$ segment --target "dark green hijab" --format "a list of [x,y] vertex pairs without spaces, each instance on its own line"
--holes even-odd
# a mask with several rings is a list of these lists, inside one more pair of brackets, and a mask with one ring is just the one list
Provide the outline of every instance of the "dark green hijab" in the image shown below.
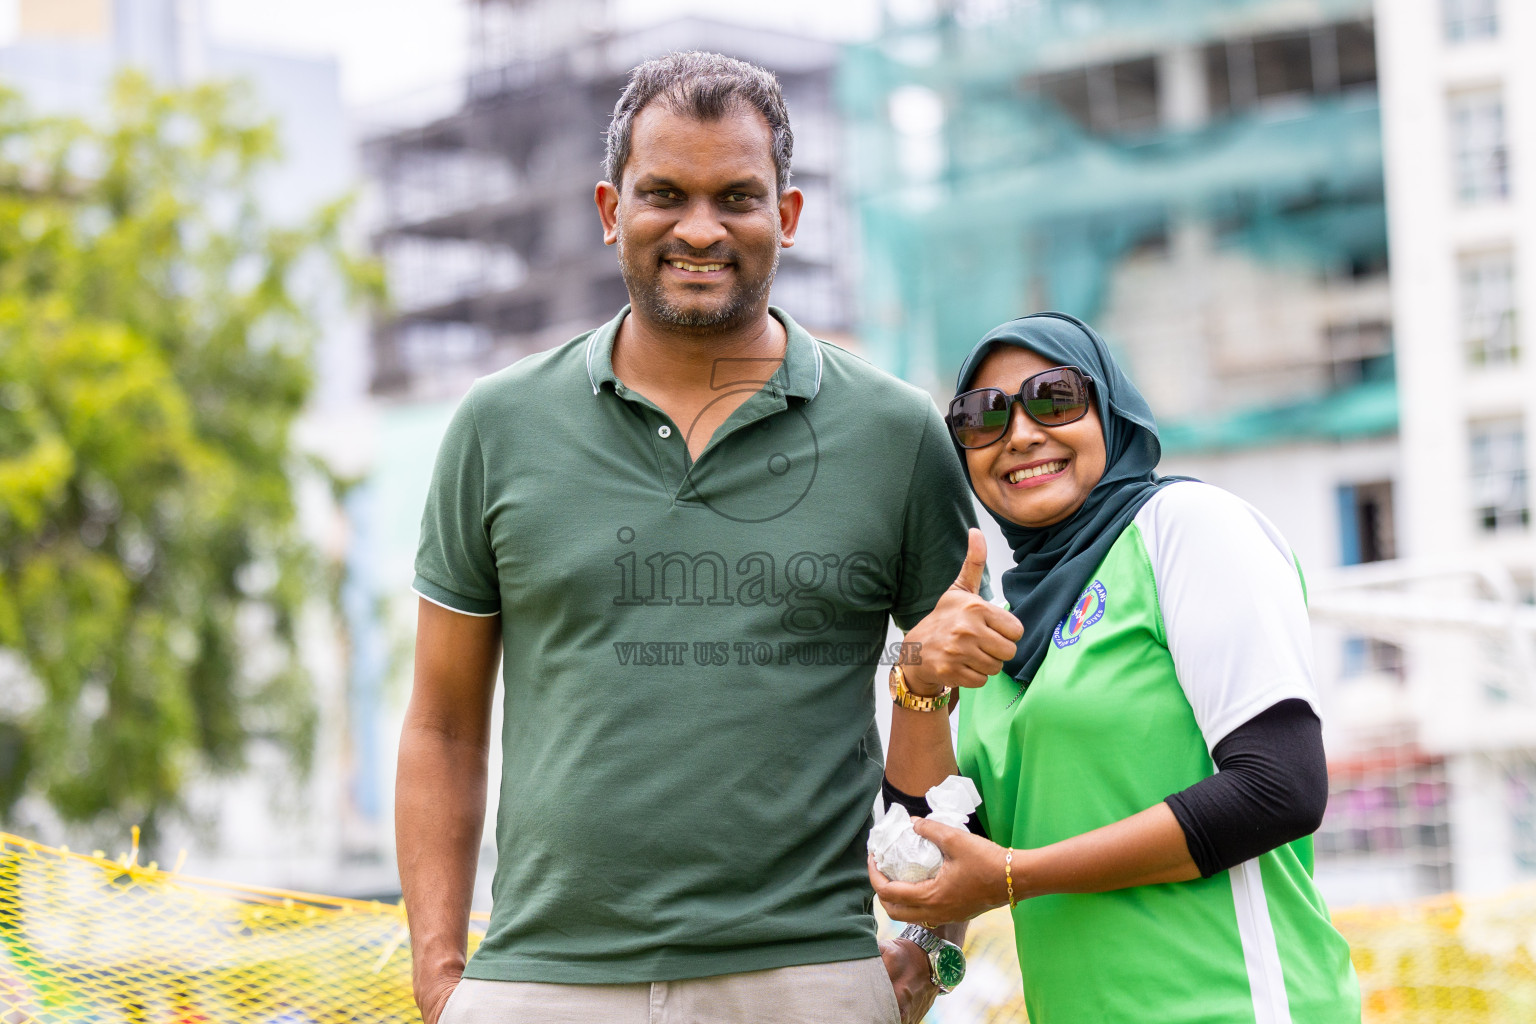
[[[1054,630],[1079,598],[1108,551],[1139,510],[1159,488],[1181,477],[1159,477],[1154,470],[1162,454],[1152,413],[1143,396],[1119,368],[1102,338],[1085,323],[1067,314],[1043,311],[995,327],[976,345],[959,370],[956,394],[971,389],[971,379],[988,353],[997,346],[1009,345],[1027,349],[1059,365],[1076,365],[1093,379],[1093,396],[1105,436],[1106,464],[1103,476],[1077,511],[1056,525],[1040,528],[1020,526],[988,508],[1011,547],[1016,566],[1002,575],[1002,589],[1012,611],[1025,628],[1014,659],[1005,664],[1005,671],[1027,685],[1048,653]],[[955,445],[963,463],[964,450]]]

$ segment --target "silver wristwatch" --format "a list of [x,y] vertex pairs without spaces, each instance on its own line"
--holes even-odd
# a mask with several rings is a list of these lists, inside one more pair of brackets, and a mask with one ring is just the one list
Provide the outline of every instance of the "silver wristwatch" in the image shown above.
[[939,989],[941,994],[948,994],[962,981],[966,971],[966,962],[963,952],[959,946],[916,924],[909,924],[900,934],[899,938],[914,942],[928,955],[931,971],[931,980]]

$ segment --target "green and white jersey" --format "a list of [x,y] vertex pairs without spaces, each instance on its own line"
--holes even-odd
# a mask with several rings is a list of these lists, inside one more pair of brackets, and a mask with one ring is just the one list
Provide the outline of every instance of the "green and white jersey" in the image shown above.
[[[960,700],[959,765],[982,791],[981,819],[993,841],[1017,848],[1039,848],[1126,818],[1215,773],[1210,750],[1232,730],[1281,700],[1300,697],[1316,707],[1303,586],[1288,546],[1273,525],[1247,503],[1213,486],[1183,481],[1160,489],[1122,533],[1054,635],[1050,651],[1027,690],[1002,673]],[[1092,894],[1050,895],[1022,902],[1012,911],[1028,1011],[1033,1024],[1076,1022],[1319,1024],[1360,1021],[1359,993],[1346,942],[1334,928],[1311,876],[1310,836],[1205,879]]]

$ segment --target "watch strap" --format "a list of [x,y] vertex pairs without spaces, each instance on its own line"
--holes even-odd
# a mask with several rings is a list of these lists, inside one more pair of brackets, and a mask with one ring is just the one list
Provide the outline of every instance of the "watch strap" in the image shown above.
[[931,712],[946,709],[953,688],[947,687],[938,694],[925,696],[912,693],[907,687],[904,672],[898,663],[891,668],[890,687],[892,698],[894,704],[908,710],[923,712]]
[[940,948],[944,940],[932,932],[918,924],[908,924],[900,934],[899,938],[914,942],[928,954],[933,954]]

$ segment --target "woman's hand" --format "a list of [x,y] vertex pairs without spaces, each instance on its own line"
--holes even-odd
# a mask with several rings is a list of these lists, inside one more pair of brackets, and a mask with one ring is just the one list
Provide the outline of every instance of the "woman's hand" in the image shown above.
[[[1144,885],[1191,881],[1200,877],[1180,825],[1166,802],[1084,834],[1039,848],[1014,850],[1010,867],[1015,901],[1053,893],[1097,893]],[[869,861],[870,881],[892,919],[935,925],[966,920],[1009,901],[1004,866],[1007,850],[981,837],[922,818],[914,818],[913,830],[939,847],[945,858],[937,877],[917,884],[890,881]]]
[[1023,626],[1014,615],[978,596],[986,560],[986,544],[980,529],[969,529],[967,556],[959,575],[928,615],[906,634],[905,642],[914,645],[916,659],[902,666],[908,689],[919,695],[934,695],[951,685],[978,687],[1003,668],[1003,663],[1016,654],[1016,643],[1023,635]]
[[1006,852],[1002,847],[972,833],[916,817],[913,821],[914,831],[938,846],[945,858],[936,878],[914,883],[893,882],[879,871],[871,857],[868,864],[869,876],[883,907],[893,919],[927,925],[939,925],[968,920],[1008,902],[1004,868]]

